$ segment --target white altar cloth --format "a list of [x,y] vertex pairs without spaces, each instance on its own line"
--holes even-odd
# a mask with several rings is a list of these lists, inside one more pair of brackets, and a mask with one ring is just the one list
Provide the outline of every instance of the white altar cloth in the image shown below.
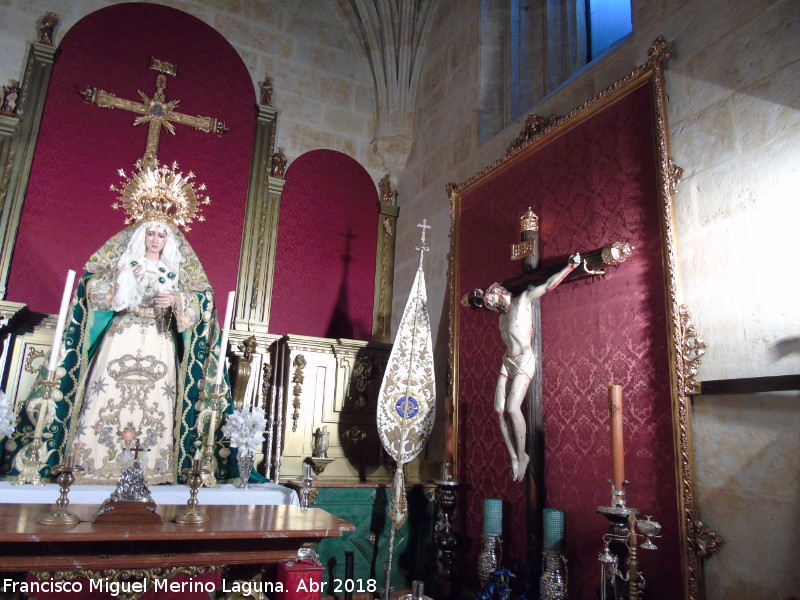
[[[232,484],[220,484],[218,488],[200,487],[197,498],[200,505],[300,505],[297,494],[294,490],[272,483],[253,484],[247,489],[241,489]],[[60,495],[58,484],[52,483],[36,486],[28,484],[18,486],[8,480],[0,482],[0,503],[31,504],[54,504]],[[87,485],[73,484],[70,488],[68,497],[70,504],[80,504],[101,505],[116,488],[111,485]],[[150,487],[151,496],[157,505],[179,505],[186,504],[189,498],[189,488],[185,485],[158,485]]]

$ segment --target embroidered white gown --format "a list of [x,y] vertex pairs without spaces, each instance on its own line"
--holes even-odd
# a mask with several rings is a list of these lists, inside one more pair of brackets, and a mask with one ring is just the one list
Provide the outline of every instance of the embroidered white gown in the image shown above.
[[[133,455],[128,449],[133,447],[137,438],[147,450],[139,457],[149,484],[173,483],[175,406],[178,395],[176,347],[169,321],[176,318],[170,310],[153,307],[153,298],[156,294],[174,290],[175,275],[168,272],[165,265],[143,259],[144,273],[139,283],[144,293],[140,306],[116,313],[98,349],[86,379],[85,392],[77,430],[71,446],[77,462],[86,468],[86,473],[80,479],[80,483],[116,483],[122,469],[132,465]],[[88,304],[93,309],[91,296]]]

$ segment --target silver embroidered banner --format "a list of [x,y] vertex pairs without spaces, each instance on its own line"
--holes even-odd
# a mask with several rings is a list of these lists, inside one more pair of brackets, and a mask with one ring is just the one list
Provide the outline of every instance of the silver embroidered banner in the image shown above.
[[431,331],[422,261],[422,253],[427,249],[424,245],[427,225],[423,222],[422,244],[416,248],[420,251],[420,262],[387,365],[378,398],[377,419],[378,430],[384,449],[397,462],[390,509],[390,517],[395,529],[400,529],[406,517],[406,503],[404,489],[403,466],[418,456],[426,444],[433,426],[435,403],[434,391],[435,386]]

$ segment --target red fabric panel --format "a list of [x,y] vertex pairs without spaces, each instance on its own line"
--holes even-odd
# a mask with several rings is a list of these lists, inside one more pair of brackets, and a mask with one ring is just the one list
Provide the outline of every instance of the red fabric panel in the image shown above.
[[342,153],[330,150],[317,150],[304,154],[292,163],[287,171],[281,202],[269,330],[274,333],[363,340],[371,339],[379,205],[376,187],[366,170],[355,160]]
[[[518,275],[519,264],[509,261],[510,244],[519,240],[518,220],[529,205],[540,217],[540,248],[542,257],[556,257],[622,240],[636,247],[632,256],[602,279],[570,283],[553,290],[542,299],[543,387],[547,505],[566,511],[566,555],[569,562],[571,597],[594,598],[599,580],[598,553],[609,524],[595,507],[610,504],[611,461],[607,387],[610,382],[622,385],[628,503],[662,522],[664,535],[656,552],[639,551],[642,569],[648,579],[648,597],[670,599],[681,595],[680,563],[665,297],[650,93],[645,85],[464,196],[460,253],[461,293]],[[524,485],[511,482],[508,457],[492,409],[493,391],[503,349],[495,316],[487,311],[462,310],[459,343],[460,477],[471,485],[464,522],[470,539],[480,539],[483,497],[502,497],[505,501],[505,557],[526,561]],[[475,564],[478,546],[473,542],[467,564]]]
[[88,87],[97,87],[128,100],[138,101],[137,89],[153,97],[157,72],[148,68],[152,56],[177,65],[177,77],[167,76],[166,100],[181,100],[176,110],[185,114],[211,116],[223,121],[231,129],[221,137],[176,123],[174,136],[162,129],[159,156],[162,163],[177,161],[183,173],[194,172],[198,183],[205,183],[212,203],[204,208],[206,222],[195,222],[187,235],[219,296],[235,288],[255,118],[255,92],[248,70],[235,50],[217,31],[196,18],[172,8],[146,3],[127,3],[104,8],[86,16],[64,35],[54,64],[9,280],[7,299],[28,303],[32,311],[57,312],[67,270],[71,267],[80,273],[89,256],[124,225],[124,213],[110,208],[118,195],[108,187],[119,182],[118,169],[131,173],[135,161],[144,155],[148,125],[132,126],[137,114],[119,109],[100,108],[86,103],[80,92]]

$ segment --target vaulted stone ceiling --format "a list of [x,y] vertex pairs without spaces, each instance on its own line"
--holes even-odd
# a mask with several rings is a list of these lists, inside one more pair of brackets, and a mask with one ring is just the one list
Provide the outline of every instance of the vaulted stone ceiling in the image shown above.
[[413,142],[413,118],[421,61],[433,16],[437,5],[433,0],[334,0],[356,46],[368,60],[373,78],[376,111],[374,134],[372,145],[375,152],[382,161],[384,169],[396,178],[405,169]]

